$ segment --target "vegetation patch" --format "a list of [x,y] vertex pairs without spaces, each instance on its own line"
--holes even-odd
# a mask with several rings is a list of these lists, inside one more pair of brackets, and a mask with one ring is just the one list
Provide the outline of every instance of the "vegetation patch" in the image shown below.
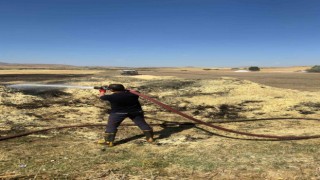
[[306,71],[308,72],[314,72],[319,73],[320,71],[320,65],[316,65],[311,68]]
[[252,66],[247,69],[250,71],[260,71],[260,68],[256,66]]

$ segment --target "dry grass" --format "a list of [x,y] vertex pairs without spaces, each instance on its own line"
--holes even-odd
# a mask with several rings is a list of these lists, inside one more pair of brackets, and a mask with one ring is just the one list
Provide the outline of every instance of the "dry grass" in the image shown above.
[[[256,139],[223,132],[203,126],[182,126],[160,127],[156,126],[155,129],[157,141],[154,145],[146,144],[139,128],[133,127],[120,127],[117,138],[118,145],[112,148],[106,148],[94,142],[102,136],[103,128],[84,128],[55,131],[0,142],[0,179],[158,179],[320,179],[320,160],[318,154],[320,143],[318,139],[299,141],[273,141]],[[227,122],[234,119],[282,117],[295,117],[318,118],[320,114],[320,97],[318,92],[313,92],[276,88],[236,78],[225,77],[198,80],[181,78],[155,77],[151,75],[137,77],[120,77],[113,71],[83,77],[73,78],[67,83],[81,85],[100,85],[118,82],[123,83],[126,87],[135,88],[200,119],[210,122],[222,120]],[[106,120],[105,109],[109,106],[98,100],[97,92],[93,90],[81,90],[69,89],[62,92],[53,92],[28,94],[9,90],[2,86],[0,90],[0,136],[54,126],[88,123],[97,123]],[[315,135],[320,131],[319,121],[288,120],[258,121],[218,124],[224,127],[248,132],[283,135]],[[164,111],[146,101],[141,100],[147,116],[152,118],[147,122],[158,123],[165,121],[188,121],[182,118]]]

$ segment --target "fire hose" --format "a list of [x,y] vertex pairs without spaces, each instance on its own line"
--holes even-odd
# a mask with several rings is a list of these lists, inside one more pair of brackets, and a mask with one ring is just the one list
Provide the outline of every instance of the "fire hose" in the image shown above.
[[[130,92],[139,96],[165,109],[172,112],[177,114],[185,118],[193,121],[197,123],[185,123],[186,125],[195,124],[200,124],[219,130],[231,133],[248,136],[261,138],[265,138],[279,140],[296,140],[309,139],[320,138],[320,135],[302,136],[280,136],[276,135],[258,134],[251,133],[239,131],[215,125],[211,123],[206,122],[202,121],[184,113],[173,108],[157,100],[133,90],[129,90]],[[32,131],[19,134],[2,137],[0,137],[0,141],[16,138],[29,135],[32,134],[51,130],[58,129],[71,128],[92,127],[105,126],[105,124],[83,124],[81,125],[76,125],[64,126],[47,128],[45,129]],[[180,125],[179,124],[183,125],[183,123],[171,123]],[[94,87],[94,89],[98,89],[101,87]],[[135,126],[133,125],[127,124],[126,126]],[[162,125],[160,124],[149,124],[152,125]],[[104,85],[103,87],[100,88],[106,89]],[[320,119],[310,119],[313,120],[320,120]],[[302,119],[304,118],[300,118],[298,119]]]
[[[3,137],[0,136],[0,141],[9,140],[7,139],[12,139],[25,136],[32,134],[34,134],[48,131],[52,130],[56,130],[70,128],[75,128],[92,127],[97,127],[106,126],[106,124],[81,124],[79,125],[75,125],[63,126],[46,128],[44,129],[31,131],[18,134],[12,135],[10,135]],[[186,122],[177,123],[173,122],[174,123],[166,123],[150,124],[148,125],[155,126],[160,126],[184,125],[194,125],[194,123]],[[120,126],[137,126],[134,124],[123,124]]]
[[156,104],[165,109],[175,113],[179,115],[188,119],[213,128],[224,131],[237,134],[248,136],[263,138],[268,138],[282,140],[296,140],[307,139],[320,138],[320,135],[306,136],[280,136],[274,135],[258,134],[243,132],[230,129],[215,125],[202,121],[184,113],[175,109],[148,96],[140,93],[136,91],[132,90],[130,90],[130,92],[139,96]]

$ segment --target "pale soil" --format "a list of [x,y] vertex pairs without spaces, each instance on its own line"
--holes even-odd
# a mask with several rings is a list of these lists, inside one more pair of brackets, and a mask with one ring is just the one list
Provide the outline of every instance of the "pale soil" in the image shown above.
[[[103,128],[91,128],[69,129],[48,132],[6,141],[0,142],[0,163],[0,178],[49,179],[205,179],[316,179],[320,178],[320,160],[318,154],[320,143],[318,139],[295,141],[272,141],[237,135],[224,132],[204,126],[161,127],[154,126],[157,142],[153,145],[146,144],[140,130],[135,127],[120,127],[117,136],[117,142],[123,142],[110,149],[104,149],[94,142],[102,136]],[[154,72],[142,71],[143,75],[135,76],[119,76],[116,72],[102,72],[84,77],[75,77],[66,80],[68,84],[92,86],[114,83],[123,83],[126,87],[136,89],[190,115],[208,122],[223,121],[228,122],[236,119],[289,118],[285,120],[258,121],[216,124],[224,127],[247,132],[277,135],[315,135],[320,133],[319,121],[311,120],[297,120],[293,118],[320,118],[320,92],[315,92],[278,88],[238,78],[225,76],[212,78],[194,79],[180,76],[152,74],[163,70],[158,70]],[[44,94],[38,93],[30,94],[14,91],[1,86],[0,91],[0,135],[3,136],[48,127],[76,124],[93,123],[106,123],[107,117],[105,110],[109,105],[99,101],[96,90],[65,89],[62,95],[56,92]],[[149,123],[190,121],[163,110],[147,101],[141,99]],[[198,70],[184,76],[197,75]],[[131,123],[129,119],[124,123]],[[90,73],[83,71],[84,75]]]
[[[246,67],[234,68],[230,68],[212,67],[169,67],[165,68],[153,68],[160,71],[189,71],[193,72],[208,71],[216,71],[233,72],[237,70],[243,70],[248,68]],[[311,68],[311,66],[294,66],[290,67],[262,67],[260,68],[260,72],[298,72],[306,70]]]
[[233,72],[237,70],[225,69],[220,69],[204,70],[200,68],[191,68],[187,69],[181,68],[175,68],[155,69],[152,71],[141,71],[141,74],[149,75],[162,76],[171,76],[188,79],[217,79],[223,77],[230,77],[239,79],[243,80],[247,80],[261,84],[269,86],[287,89],[292,89],[304,91],[320,91],[320,77],[319,73],[305,73],[297,71],[305,67],[293,67],[291,68],[273,68],[263,69],[259,72]]

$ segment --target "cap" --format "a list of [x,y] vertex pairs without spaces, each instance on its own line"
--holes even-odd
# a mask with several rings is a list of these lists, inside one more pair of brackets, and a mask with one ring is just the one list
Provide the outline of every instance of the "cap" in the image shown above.
[[124,91],[125,89],[125,87],[121,84],[111,84],[107,87],[111,90],[116,91]]

